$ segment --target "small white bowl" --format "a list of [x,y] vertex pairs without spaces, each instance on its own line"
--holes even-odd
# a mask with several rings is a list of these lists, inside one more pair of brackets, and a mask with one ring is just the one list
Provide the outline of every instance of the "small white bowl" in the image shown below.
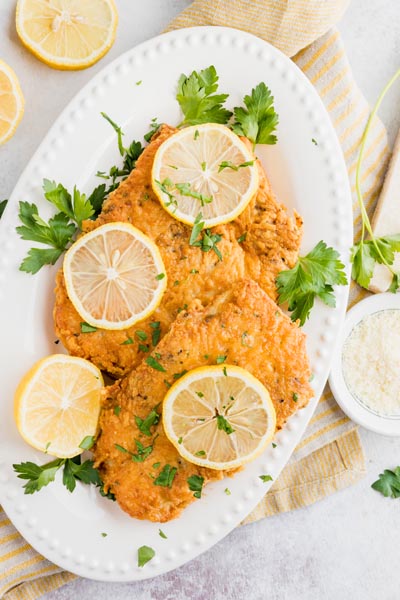
[[388,309],[400,309],[400,294],[382,293],[367,298],[361,301],[348,311],[343,328],[334,353],[329,380],[330,387],[336,400],[344,412],[354,421],[365,428],[378,433],[390,436],[400,436],[400,417],[380,415],[359,402],[350,391],[344,379],[342,367],[342,357],[343,345],[353,329],[362,319],[369,315]]

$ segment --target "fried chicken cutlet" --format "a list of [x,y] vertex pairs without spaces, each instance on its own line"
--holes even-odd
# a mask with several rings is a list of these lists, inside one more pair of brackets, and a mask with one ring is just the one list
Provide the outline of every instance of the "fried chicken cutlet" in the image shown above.
[[[226,364],[234,364],[248,370],[266,386],[270,393],[277,415],[277,429],[281,428],[290,415],[307,404],[313,393],[309,383],[310,373],[305,344],[305,336],[301,329],[287,317],[254,281],[246,280],[235,284],[232,289],[215,298],[206,308],[197,300],[186,310],[182,311],[157,347],[157,360],[166,370],[162,373],[143,362],[125,378],[105,390],[104,400],[99,423],[100,431],[94,450],[95,460],[106,488],[114,493],[122,509],[135,518],[163,522],[177,517],[182,510],[195,499],[187,483],[187,477],[198,475],[204,478],[204,484],[223,477],[224,473],[195,465],[184,460],[165,435],[161,421],[151,428],[151,437],[142,434],[137,425],[135,417],[145,419],[153,409],[162,412],[162,402],[169,385],[174,382],[174,375],[208,364],[215,364],[217,355],[226,355]],[[171,487],[155,486],[155,479],[166,464],[177,468]],[[134,462],[130,455],[120,450],[118,446],[133,453],[137,452],[135,440],[139,440],[145,447],[152,445],[152,453],[141,462]],[[242,342],[246,331],[246,345]]]
[[[99,330],[89,334],[81,332],[81,319],[68,297],[62,270],[58,273],[55,293],[56,297],[54,312],[55,328],[57,334],[70,354],[91,360],[101,369],[116,377],[121,377],[139,364],[145,355],[152,347],[151,340],[154,333],[154,323],[159,323],[157,337],[164,335],[176,317],[196,297],[205,305],[239,280],[248,277],[254,279],[272,299],[276,298],[275,280],[278,273],[285,268],[292,268],[297,260],[301,237],[302,222],[298,215],[291,217],[285,208],[275,200],[265,173],[259,163],[260,181],[258,192],[240,216],[230,223],[213,228],[213,233],[223,236],[217,247],[222,255],[222,262],[213,251],[203,252],[200,248],[189,245],[191,228],[171,217],[163,208],[151,188],[151,169],[156,151],[163,141],[176,132],[174,128],[164,125],[153,138],[138,160],[135,169],[105,201],[102,212],[96,221],[85,221],[82,228],[86,232],[106,223],[120,221],[132,223],[152,239],[157,245],[162,255],[168,278],[168,286],[159,307],[149,318],[124,331],[113,331]],[[146,343],[134,337],[138,329],[148,337]]]

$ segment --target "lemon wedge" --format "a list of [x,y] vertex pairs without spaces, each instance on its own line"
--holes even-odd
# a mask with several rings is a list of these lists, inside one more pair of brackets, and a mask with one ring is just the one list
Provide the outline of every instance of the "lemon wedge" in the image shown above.
[[158,249],[152,240],[130,224],[114,222],[104,225],[80,237],[67,252],[64,259],[64,275],[68,295],[75,308],[84,321],[94,327],[112,330],[125,329],[148,316],[156,309],[166,288],[167,278],[163,262]]
[[257,191],[259,179],[256,160],[252,152],[242,140],[227,127],[217,124],[204,124],[185,128],[174,134],[161,144],[155,155],[152,171],[152,187],[164,208],[174,217],[185,224],[193,225],[200,212],[206,228],[229,222],[236,218],[245,208]]
[[92,65],[105,55],[111,47],[115,39],[118,20],[118,15],[114,0],[18,0],[16,12],[16,26],[18,35],[26,47],[39,59],[54,68],[65,70],[83,69]]
[[189,372],[170,388],[163,402],[163,424],[166,435],[181,455],[188,461],[211,469],[222,470],[234,469],[256,458],[273,438],[276,424],[276,413],[268,391],[261,382],[244,369],[231,365],[199,367]]
[[83,359],[59,354],[49,356],[37,362],[23,378],[16,391],[14,404],[15,420],[20,434],[28,444],[39,450],[60,458],[69,458],[84,452],[79,446],[86,436],[95,436],[100,408],[100,391],[103,385],[102,373],[93,364]]
[[22,118],[24,111],[24,99],[18,79],[15,73],[4,61],[0,60],[0,145],[9,140],[14,134]]

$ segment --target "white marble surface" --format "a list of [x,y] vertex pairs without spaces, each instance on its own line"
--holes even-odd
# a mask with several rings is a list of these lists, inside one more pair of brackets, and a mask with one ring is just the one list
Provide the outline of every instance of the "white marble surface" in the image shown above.
[[[398,600],[400,594],[397,577],[399,557],[400,501],[385,499],[369,487],[382,469],[400,464],[400,440],[386,438],[361,430],[369,473],[363,481],[308,508],[270,518],[236,530],[207,553],[177,570],[158,578],[135,584],[106,584],[81,579],[45,596],[45,600],[71,600],[76,598],[126,600],[260,600],[266,598],[273,600]],[[161,31],[172,17],[189,4],[189,0],[116,0],[121,17],[117,40],[109,54],[97,65],[86,71],[69,73],[53,71],[36,60],[17,41],[13,23],[14,0],[0,0],[0,56],[15,68],[20,78],[27,102],[25,117],[15,137],[0,149],[0,200],[10,194],[24,166],[56,117],[71,98],[90,77],[120,53]],[[400,65],[400,0],[353,0],[339,27],[345,40],[350,61],[361,89],[370,101],[374,101],[383,85]],[[392,141],[400,124],[400,83],[382,106],[381,115],[387,126]]]

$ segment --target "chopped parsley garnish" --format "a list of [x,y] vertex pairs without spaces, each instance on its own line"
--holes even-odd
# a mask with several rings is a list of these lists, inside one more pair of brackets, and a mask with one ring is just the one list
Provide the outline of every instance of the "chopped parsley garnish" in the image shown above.
[[203,172],[206,171],[207,167],[206,162],[203,161],[201,164],[201,168]]
[[107,537],[108,534],[104,532],[102,532],[101,535],[103,537]]
[[182,444],[183,439],[184,438],[180,437],[178,439],[178,444]]
[[317,296],[328,306],[334,307],[336,303],[334,294],[333,285],[347,285],[347,279],[343,264],[339,258],[339,253],[321,240],[305,257],[300,257],[293,268],[279,273],[276,281],[279,295],[279,305],[287,302],[292,321],[299,320],[302,326],[308,318]]
[[152,345],[155,346],[157,345],[160,339],[161,333],[160,322],[158,321],[156,322],[152,322],[151,321],[150,326],[153,330],[152,335]]
[[232,170],[237,171],[241,168],[242,168],[255,165],[254,164],[254,160],[250,161],[244,162],[238,165],[233,164],[231,161],[222,161],[219,166],[218,172],[220,172],[225,169],[228,168]]
[[296,402],[298,401],[298,395],[297,393],[293,393],[293,401]]
[[82,334],[83,333],[90,333],[95,332],[97,331],[97,327],[95,327],[85,322],[81,322],[80,325]]
[[160,274],[156,275],[155,279],[157,280],[161,280],[165,278],[165,273],[158,273]]
[[154,369],[161,372],[166,372],[166,369],[152,356],[150,356],[145,359],[146,364],[147,364]]
[[147,416],[144,420],[137,416],[135,416],[135,421],[138,428],[143,434],[147,436],[151,436],[152,434],[149,428],[158,424],[160,418],[160,414],[154,408]]
[[138,549],[138,567],[142,567],[147,563],[154,558],[155,554],[155,551],[151,547],[144,545],[139,548]]
[[156,469],[157,467],[158,469],[161,463],[159,462],[157,462],[153,464],[152,467]]
[[175,280],[173,285],[176,286],[177,286],[181,283],[180,282],[179,280]]
[[201,498],[201,495],[204,482],[204,478],[201,476],[195,475],[191,475],[187,480],[187,482],[189,486],[189,490],[194,492],[193,496],[198,499]]
[[117,405],[118,406],[114,406],[113,411],[113,413],[117,416],[119,416],[121,411],[121,407]]
[[256,87],[252,89],[251,94],[244,97],[244,103],[247,108],[239,107],[234,107],[234,114],[235,120],[232,126],[233,131],[238,135],[245,136],[252,141],[254,146],[257,144],[276,144],[277,138],[273,134],[278,124],[279,119],[273,105],[274,99],[271,92],[265,84],[261,82]]
[[141,85],[142,81],[143,80],[140,80],[136,82],[137,87],[138,86]]
[[186,370],[184,370],[181,372],[173,374],[173,379],[176,380],[180,379],[183,376],[189,371]]
[[318,145],[317,141],[313,138],[311,140],[314,145],[318,146]]
[[122,446],[118,444],[115,444],[115,448],[121,452],[127,454],[129,454],[134,462],[144,462],[152,452],[153,450],[153,446],[144,447],[144,445],[139,441],[135,439],[136,449],[137,447],[137,453],[133,453]]
[[179,192],[183,196],[192,197],[199,200],[202,207],[206,204],[210,204],[213,200],[213,196],[206,196],[196,191],[191,189],[190,183],[175,183],[175,187]]
[[149,352],[150,350],[150,348],[148,344],[138,344],[138,347],[139,351],[144,352]]
[[84,450],[90,450],[93,446],[95,442],[95,437],[93,436],[86,436],[81,442],[78,447]]
[[225,362],[227,358],[227,355],[221,355],[217,356],[216,360],[216,364],[221,364]]
[[276,448],[277,446],[277,444],[273,442],[272,443],[272,448]]
[[160,529],[159,530],[159,536],[164,539],[168,539],[164,532]]
[[[219,123],[223,124],[227,123],[232,114],[229,110],[222,107],[228,96],[227,94],[215,94],[218,88],[218,76],[213,65],[199,72],[194,71],[188,76],[182,74],[179,79],[178,84],[178,89],[176,97],[183,113],[184,117],[179,127],[204,123]],[[194,139],[196,139],[196,132]]]
[[372,484],[371,487],[382,494],[386,497],[396,498],[400,498],[400,465],[393,470],[386,469],[384,472],[379,475],[379,479]]
[[190,272],[190,274],[197,274],[200,272],[196,269],[191,269]]
[[150,130],[143,136],[146,142],[150,142],[154,134],[158,131],[161,126],[162,125],[157,122],[157,118],[156,117],[151,120],[150,126]]
[[197,390],[196,394],[198,397],[203,398],[204,396],[204,394],[202,392],[198,391]]
[[155,180],[155,182],[161,191],[162,192],[168,196],[169,200],[165,204],[166,208],[172,205],[176,207],[177,207],[177,202],[175,197],[171,190],[174,189],[174,185],[171,179],[169,178],[165,178],[161,183],[159,180]]
[[217,428],[220,430],[224,431],[229,435],[233,433],[235,431],[227,420],[223,415],[218,415],[216,416],[217,422]]
[[137,330],[136,329],[135,334],[141,341],[146,341],[148,336],[147,337],[147,333],[142,330]]
[[[222,255],[217,245],[221,241],[222,237],[220,234],[212,234],[210,229],[207,229],[202,232],[202,236],[198,241],[194,236],[194,232],[196,225],[196,220],[193,228],[189,243],[191,246],[200,247],[203,252],[209,252],[210,250],[214,251],[220,261],[222,261]],[[201,225],[201,230],[204,226],[204,222],[200,222],[202,223],[197,223],[197,227]],[[193,237],[196,241],[192,242]]]
[[226,378],[228,374],[227,373],[227,369],[225,365],[223,368],[223,373]]
[[246,241],[247,235],[247,231],[245,232],[241,235],[239,236],[241,237],[237,238],[237,242],[240,243],[244,243],[242,242]]
[[154,485],[171,488],[175,476],[177,471],[177,467],[172,467],[167,463],[163,468],[158,476],[154,481]]
[[201,450],[197,452],[196,451],[195,456],[201,457],[205,457],[206,456],[206,452],[203,450]]
[[190,239],[189,241],[189,245],[194,245],[204,227],[205,222],[201,220],[203,217],[201,211],[196,217],[194,223],[191,233]]
[[194,133],[194,140],[196,140],[199,138],[199,134],[200,135],[198,130],[196,129]]
[[264,482],[272,481],[274,479],[269,475],[260,475],[259,478]]
[[231,490],[230,492],[229,488],[225,488],[224,493],[227,495],[231,495]]
[[125,341],[120,344],[123,345],[130,345],[134,343],[133,339],[130,337],[128,337]]

